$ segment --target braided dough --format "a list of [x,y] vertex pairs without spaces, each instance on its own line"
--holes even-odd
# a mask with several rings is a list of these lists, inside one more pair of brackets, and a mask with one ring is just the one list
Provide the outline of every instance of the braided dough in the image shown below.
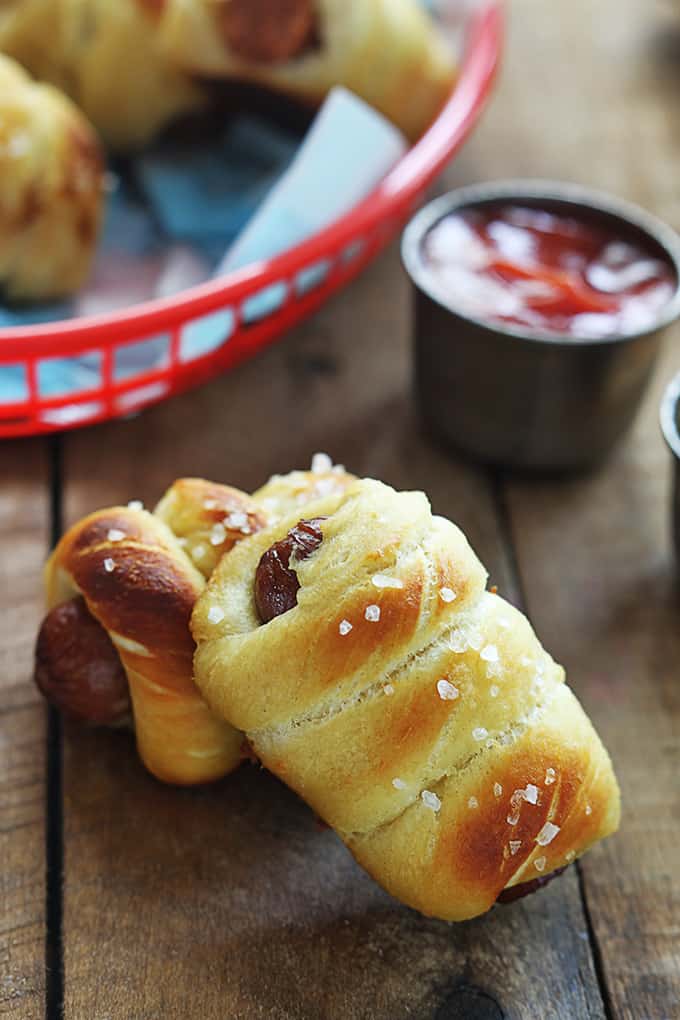
[[[429,126],[452,89],[456,73],[454,58],[444,38],[417,0],[290,0],[264,3],[253,0],[166,0],[160,27],[161,44],[170,60],[187,71],[210,78],[242,78],[314,102],[320,102],[334,85],[344,85],[382,112],[410,137],[417,137]],[[260,52],[268,41],[271,52]]]
[[0,262],[0,287],[10,298],[25,300],[58,298],[77,290],[88,275],[97,240],[103,200],[103,160],[95,134],[77,108],[54,88],[33,82],[19,65],[0,55]]
[[215,712],[246,733],[261,762],[298,792],[339,833],[359,862],[392,894],[424,913],[456,921],[488,910],[503,889],[536,879],[564,866],[619,825],[619,793],[609,758],[580,705],[564,682],[564,671],[545,653],[524,616],[498,596],[485,591],[486,573],[458,527],[432,514],[422,493],[398,493],[377,481],[365,480],[306,507],[305,517],[329,518],[321,524],[324,539],[316,552],[295,566],[300,587],[297,607],[261,626],[252,589],[260,557],[298,523],[297,512],[237,547],[217,568],[193,613],[196,682]]

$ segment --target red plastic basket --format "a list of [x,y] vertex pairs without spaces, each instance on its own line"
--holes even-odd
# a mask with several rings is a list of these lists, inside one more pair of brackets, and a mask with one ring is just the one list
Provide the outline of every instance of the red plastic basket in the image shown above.
[[[502,0],[492,0],[473,16],[467,35],[460,76],[451,97],[432,126],[365,201],[322,232],[288,252],[167,299],[147,302],[114,314],[66,320],[37,326],[0,329],[0,366],[17,365],[25,378],[26,399],[19,403],[0,403],[0,438],[57,431],[128,414],[197,385],[248,358],[317,309],[334,293],[355,277],[390,242],[421,201],[425,191],[467,137],[486,103],[502,47],[503,33]],[[88,355],[98,366],[98,384],[80,392],[50,397],[40,394],[40,365],[52,359],[78,359]],[[118,379],[115,372],[116,356],[122,349],[163,339],[168,343],[163,367]],[[268,314],[252,313],[256,298],[260,309],[269,295],[277,306]]]

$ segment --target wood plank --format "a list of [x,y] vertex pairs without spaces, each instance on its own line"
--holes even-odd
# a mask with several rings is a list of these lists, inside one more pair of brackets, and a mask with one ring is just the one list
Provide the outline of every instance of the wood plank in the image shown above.
[[43,1015],[45,990],[45,826],[46,712],[31,682],[33,641],[41,612],[40,572],[49,544],[49,503],[45,444],[38,441],[0,445],[0,564],[0,778],[0,1015],[15,1020],[29,1020]]
[[[584,480],[537,483],[513,481],[509,490],[512,521],[530,613],[545,644],[567,665],[572,683],[611,750],[622,785],[625,813],[621,833],[583,860],[584,885],[608,990],[611,1016],[634,1019],[680,1017],[680,703],[677,675],[679,644],[677,591],[672,572],[668,527],[670,461],[658,430],[657,411],[662,385],[680,365],[677,327],[668,337],[666,354],[633,434],[602,473]],[[675,7],[632,0],[573,0],[558,11],[538,0],[527,0],[514,8],[515,25],[503,98],[452,173],[456,180],[515,174],[568,178],[617,192],[680,227],[680,202],[676,170],[680,156],[680,120],[676,117],[680,69],[680,24]]]
[[680,694],[677,665],[680,655],[677,586],[673,572],[669,530],[669,457],[658,432],[657,410],[662,384],[680,365],[679,352],[670,345],[634,433],[602,474],[587,480],[548,485],[512,484],[509,497],[530,609],[540,633],[569,670],[572,683],[611,752],[622,787],[624,813],[621,831],[583,860],[585,887],[615,1016],[625,1018],[680,1016]]
[[[66,1018],[101,1016],[299,1020],[381,1018],[579,1018],[603,1016],[575,873],[539,896],[466,925],[452,926],[423,918],[393,902],[362,873],[333,834],[318,827],[309,811],[269,776],[250,768],[206,791],[166,790],[144,775],[126,735],[68,731],[65,747],[65,942]],[[307,464],[313,451],[324,448],[359,473],[375,474],[397,485],[427,488],[437,511],[455,517],[467,531],[503,591],[513,596],[513,581],[486,476],[453,461],[422,439],[410,407],[407,288],[394,249],[360,282],[282,344],[225,379],[138,418],[68,437],[66,452],[66,510],[69,521],[98,505],[140,496],[150,504],[175,474],[196,473],[252,488],[273,472]]]

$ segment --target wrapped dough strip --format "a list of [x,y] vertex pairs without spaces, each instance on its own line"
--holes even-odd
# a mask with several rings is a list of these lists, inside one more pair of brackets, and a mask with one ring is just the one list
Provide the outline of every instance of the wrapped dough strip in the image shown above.
[[[316,553],[293,560],[299,588],[296,608],[262,625],[252,591],[262,558],[298,523],[293,516],[258,535],[219,565],[193,613],[196,681],[215,712],[245,731],[261,761],[299,793],[343,838],[360,863],[393,894],[422,912],[455,921],[488,910],[503,890],[555,872],[619,825],[619,793],[609,758],[578,702],[564,683],[564,673],[543,650],[525,618],[496,595],[484,591],[486,574],[460,531],[450,522],[433,517],[423,494],[396,493],[379,482],[360,481],[344,495],[309,505],[305,514],[318,520],[322,538]],[[218,624],[210,623],[209,614],[216,607],[225,614]]]

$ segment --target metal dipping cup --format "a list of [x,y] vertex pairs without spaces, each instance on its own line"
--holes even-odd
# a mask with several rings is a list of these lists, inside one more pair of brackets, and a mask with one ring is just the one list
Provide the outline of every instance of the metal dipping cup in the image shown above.
[[[660,345],[662,331],[680,315],[680,238],[672,229],[639,208],[600,193],[569,184],[517,180],[461,188],[430,203],[415,216],[403,233],[402,260],[415,288],[415,380],[417,399],[423,420],[433,435],[478,461],[520,469],[555,472],[592,468],[602,461],[632,424],[649,380]],[[634,241],[675,268],[676,290],[652,326],[641,331],[597,339],[544,332],[486,322],[461,313],[438,292],[423,247],[424,238],[437,223],[451,213],[501,202],[567,215],[610,231],[613,239]]]
[[672,504],[672,522],[676,556],[676,561],[680,569],[680,372],[670,382],[664,394],[660,410],[660,420],[663,433],[674,460],[674,466]]

